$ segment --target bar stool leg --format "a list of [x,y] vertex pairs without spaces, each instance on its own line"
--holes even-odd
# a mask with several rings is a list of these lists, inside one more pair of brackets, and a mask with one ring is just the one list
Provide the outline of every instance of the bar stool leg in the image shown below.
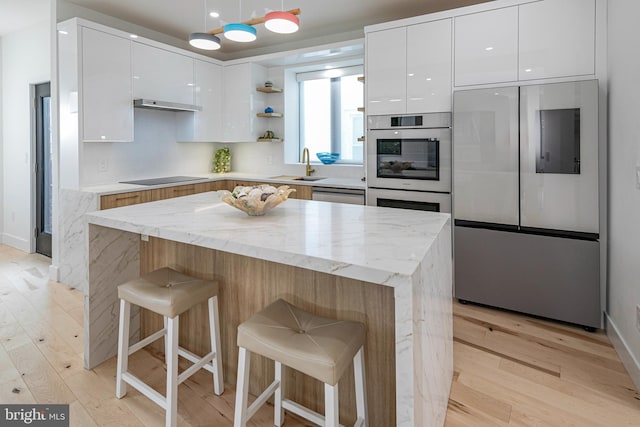
[[364,369],[364,350],[362,346],[353,358],[356,401],[357,417],[363,420],[363,426],[366,427],[368,424],[366,397],[366,385]]
[[219,313],[217,296],[208,299],[209,323],[211,344],[211,348],[215,353],[215,358],[212,362],[213,370],[214,371],[213,375],[214,391],[216,395],[221,395],[224,390],[223,370],[222,367],[220,335],[219,330]]
[[167,322],[168,323],[167,334],[167,341],[169,344],[168,355],[166,356],[167,364],[166,406],[166,427],[173,427],[177,426],[177,405],[178,401],[177,397],[178,387],[178,353],[179,315],[174,318],[169,318]]
[[250,357],[251,353],[242,347],[239,347],[238,366],[238,372],[236,394],[236,398],[234,420],[234,427],[246,427],[247,419],[248,385],[249,387]]
[[130,303],[121,298],[120,303],[119,329],[118,348],[117,367],[116,390],[116,395],[119,399],[125,396],[127,392],[127,384],[122,379],[122,375],[127,372],[128,368],[129,341],[130,311]]
[[282,402],[284,397],[285,388],[284,385],[283,372],[283,368],[282,364],[276,361],[275,364],[275,381],[279,381],[279,385],[274,394],[274,422],[275,426],[280,427],[283,425],[284,419],[284,410],[282,406]]
[[338,383],[334,386],[325,383],[325,427],[339,427],[339,416],[338,393]]
[[165,364],[168,362],[169,346],[169,339],[167,334],[168,328],[168,318],[164,316],[163,317],[164,329],[165,333],[164,336]]

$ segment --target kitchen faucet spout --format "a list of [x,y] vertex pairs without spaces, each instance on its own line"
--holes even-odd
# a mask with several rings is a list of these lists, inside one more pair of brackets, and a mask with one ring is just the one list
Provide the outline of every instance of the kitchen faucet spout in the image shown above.
[[310,157],[308,148],[304,147],[302,154],[302,163],[305,163],[305,158],[306,160],[306,166],[305,170],[306,176],[311,176],[311,173],[315,172],[315,169],[311,168],[310,163]]

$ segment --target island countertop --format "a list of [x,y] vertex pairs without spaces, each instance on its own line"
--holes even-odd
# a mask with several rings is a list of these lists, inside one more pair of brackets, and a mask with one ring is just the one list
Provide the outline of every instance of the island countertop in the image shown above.
[[86,216],[90,223],[136,233],[262,259],[394,287],[409,283],[431,245],[442,230],[450,225],[450,215],[446,214],[290,199],[260,217],[252,217],[220,201],[215,191],[91,213]]
[[[118,312],[117,286],[138,276],[143,268],[142,258],[147,266],[187,265],[203,278],[215,270],[226,300],[221,318],[227,327],[222,333],[228,368],[233,372],[236,358],[235,333],[238,323],[249,317],[255,308],[266,305],[272,298],[287,297],[295,298],[312,309],[340,318],[364,321],[367,328],[367,357],[372,381],[367,386],[378,422],[369,425],[424,426],[443,427],[453,373],[451,221],[449,214],[291,199],[259,217],[252,217],[223,203],[215,191],[90,213],[86,215],[88,231],[88,288],[85,292],[85,368],[92,368],[113,356],[117,348]],[[182,248],[165,252],[161,242],[155,257],[144,250],[159,241]],[[266,261],[272,274],[247,278],[245,271],[260,271]],[[344,289],[351,297],[329,301],[331,292]],[[386,369],[391,369],[391,374],[379,374]],[[389,399],[395,399],[395,405],[389,405]]]

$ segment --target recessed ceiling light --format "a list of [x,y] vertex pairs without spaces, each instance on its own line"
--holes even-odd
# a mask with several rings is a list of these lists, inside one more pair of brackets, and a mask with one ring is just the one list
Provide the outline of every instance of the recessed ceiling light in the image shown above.
[[221,15],[218,13],[219,12],[213,11],[209,13],[210,17],[215,18],[217,18]]
[[532,69],[528,68],[524,70],[526,71],[525,72],[529,73],[530,71],[531,73]]
[[429,77],[426,78],[427,81],[431,81],[432,79]]
[[486,51],[490,51],[494,49],[492,46],[487,47],[485,49]]
[[410,77],[412,77],[416,74],[412,73],[409,73],[408,76]]
[[64,30],[58,30],[58,33],[62,35],[68,35],[68,32]]
[[133,39],[137,39],[138,37],[138,35],[134,34],[130,34],[129,37]]

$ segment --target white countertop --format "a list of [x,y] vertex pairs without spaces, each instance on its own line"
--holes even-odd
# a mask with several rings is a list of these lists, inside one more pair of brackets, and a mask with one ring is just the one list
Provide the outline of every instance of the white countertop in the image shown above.
[[366,183],[358,179],[338,178],[328,178],[317,181],[290,180],[274,179],[264,175],[238,172],[232,172],[220,174],[215,173],[201,174],[187,174],[190,176],[201,178],[201,180],[195,181],[187,181],[157,185],[141,185],[117,183],[86,187],[82,187],[79,191],[93,193],[99,196],[113,194],[162,188],[184,185],[188,185],[201,182],[225,180],[253,180],[285,184],[306,185],[310,186],[340,188],[355,189],[366,189]]
[[438,234],[449,229],[450,215],[419,211],[290,199],[260,217],[252,217],[220,201],[216,191],[101,211],[86,214],[89,223],[262,259],[394,287],[411,283],[412,278]]

